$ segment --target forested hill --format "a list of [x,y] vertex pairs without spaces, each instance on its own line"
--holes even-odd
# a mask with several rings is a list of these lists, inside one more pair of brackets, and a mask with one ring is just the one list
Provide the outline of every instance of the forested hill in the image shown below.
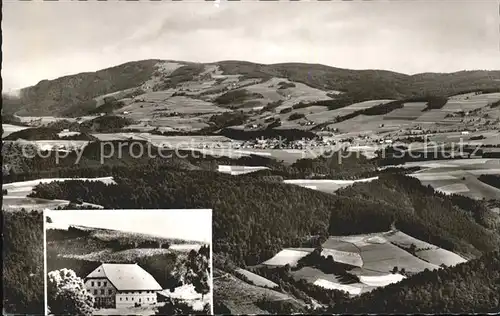
[[[241,79],[253,78],[262,82],[274,77],[278,77],[305,84],[311,87],[325,91],[343,91],[350,99],[357,100],[384,99],[396,99],[428,95],[449,95],[467,90],[482,89],[500,89],[500,71],[464,71],[446,74],[432,73],[409,75],[383,70],[354,70],[338,68],[317,64],[293,63],[271,64],[267,65],[241,61],[224,61],[206,64],[202,64],[179,61],[169,61],[181,66],[170,73],[162,73],[160,63],[166,61],[156,60],[144,60],[131,62],[94,72],[81,73],[50,80],[43,80],[34,86],[21,89],[20,98],[15,98],[3,95],[4,114],[72,116],[92,113],[97,107],[96,98],[116,92],[138,89],[148,81],[155,81],[158,86],[151,87],[156,90],[165,90],[179,86],[183,83],[201,75],[209,67],[218,66],[224,75],[239,75]],[[207,82],[213,79],[207,78]]]
[[[254,265],[268,259],[284,247],[299,247],[305,236],[314,235],[345,235],[388,230],[393,222],[400,229],[417,238],[469,256],[474,256],[499,248],[498,238],[458,209],[432,192],[407,196],[416,206],[410,208],[394,200],[371,200],[361,195],[337,196],[287,184],[263,181],[259,178],[239,177],[205,171],[177,171],[149,168],[125,169],[116,167],[112,172],[117,185],[107,185],[100,182],[77,181],[42,184],[36,187],[33,195],[37,197],[66,199],[73,201],[80,198],[84,201],[101,205],[107,208],[213,208],[214,253],[227,253],[238,264]],[[401,201],[406,201],[403,193]]]
[[423,272],[398,283],[387,286],[362,295],[354,299],[341,302],[329,308],[326,312],[336,314],[349,313],[347,314],[390,313],[400,314],[413,313],[419,314],[424,313],[434,314],[438,311],[443,314],[450,313],[500,313],[500,251],[495,251],[484,255],[480,258],[449,268]]

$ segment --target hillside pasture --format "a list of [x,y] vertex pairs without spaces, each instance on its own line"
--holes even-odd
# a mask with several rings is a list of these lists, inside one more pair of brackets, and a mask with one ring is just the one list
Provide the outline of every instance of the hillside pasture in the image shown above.
[[39,150],[44,151],[61,150],[62,148],[65,150],[80,150],[88,145],[89,141],[83,140],[41,140],[29,141],[23,140],[20,142],[29,143],[35,145]]
[[194,115],[198,115],[210,113],[220,113],[228,111],[228,110],[205,101],[185,96],[177,96],[169,97],[163,96],[164,100],[159,100],[151,101],[155,98],[146,99],[149,101],[139,102],[132,102],[120,109],[120,113],[124,113],[127,112],[126,117],[136,120],[147,118],[154,119],[164,117],[170,115],[174,115],[175,111],[178,115],[176,116],[193,114]]
[[416,123],[421,124],[425,123],[429,124],[433,124],[441,122],[445,119],[447,113],[441,109],[433,109],[422,113],[422,115],[418,117],[415,121]]
[[360,254],[363,260],[363,268],[369,270],[374,270],[374,271],[390,273],[394,267],[398,267],[400,269],[404,268],[407,272],[416,273],[421,272],[426,269],[432,270],[438,268],[438,266],[426,262],[414,256],[402,249],[390,243],[378,244],[363,244],[353,243],[360,248]]
[[31,193],[32,193],[34,187],[42,183],[48,183],[56,181],[69,181],[73,180],[88,181],[99,181],[108,184],[113,184],[115,183],[112,177],[100,177],[98,178],[48,178],[33,180],[17,182],[9,183],[2,185],[2,189],[6,189],[8,192],[8,196],[25,197]]
[[209,293],[204,296],[196,292],[195,287],[191,284],[185,284],[175,288],[173,292],[169,290],[162,290],[161,294],[174,300],[183,302],[191,306],[194,311],[202,311],[205,304],[212,304],[212,293]]
[[321,255],[325,257],[332,256],[335,262],[339,262],[353,266],[363,267],[363,260],[359,253],[346,251],[336,250],[338,249],[333,249],[323,248]]
[[49,116],[19,116],[20,121],[25,124],[27,124],[31,126],[41,126],[46,125],[60,121],[78,122],[82,122],[90,120],[95,118],[98,117],[94,115],[90,115],[88,116],[82,116],[78,118],[63,117]]
[[109,248],[93,252],[84,254],[69,254],[61,255],[62,257],[90,261],[107,262],[124,263],[133,262],[139,259],[152,256],[165,254],[172,253],[172,250],[168,249],[152,248],[145,248],[129,249],[115,252],[114,250]]
[[479,158],[475,159],[466,159],[439,161],[411,162],[404,165],[406,166],[419,166],[424,169],[408,175],[418,179],[424,186],[430,185],[436,190],[445,194],[460,194],[475,199],[498,199],[500,196],[500,190],[481,182],[477,178],[482,174],[500,174],[500,159],[488,159]]
[[438,266],[442,265],[451,266],[461,263],[466,262],[466,259],[450,251],[438,247],[432,244],[425,242],[399,231],[391,231],[383,234],[385,239],[399,247],[409,248],[412,244],[415,245],[415,256],[425,261]]
[[160,129],[164,128],[168,128],[172,130],[177,130],[188,131],[199,130],[206,127],[209,127],[208,120],[208,118],[201,115],[194,116],[186,115],[188,116],[159,117],[154,119],[150,118],[142,119],[142,121],[150,122],[149,123],[150,126],[157,127]]
[[256,304],[259,300],[264,299],[272,301],[286,301],[293,302],[299,305],[305,305],[304,303],[297,300],[291,296],[277,291],[249,284],[228,273],[216,270],[214,273],[214,288],[218,289],[214,292],[214,300],[220,303],[229,310],[232,315],[252,314],[259,315],[266,315],[270,313],[260,308]]
[[386,120],[414,120],[422,116],[422,112],[426,107],[426,102],[411,102],[407,103],[404,103],[403,108],[397,109],[385,115],[384,118]]
[[309,267],[304,267],[299,270],[290,272],[296,281],[302,279],[312,284],[322,287],[326,289],[332,289],[345,291],[352,295],[358,295],[362,292],[364,285],[360,283],[346,284],[338,277],[332,274],[325,274],[320,270],[315,268]]

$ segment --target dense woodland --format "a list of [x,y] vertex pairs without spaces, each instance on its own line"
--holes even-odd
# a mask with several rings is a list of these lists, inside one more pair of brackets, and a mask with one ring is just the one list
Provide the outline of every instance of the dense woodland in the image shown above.
[[488,253],[477,259],[452,267],[431,271],[425,271],[395,284],[380,288],[350,300],[337,302],[324,312],[328,313],[347,313],[351,314],[376,313],[434,313],[438,312],[443,313],[487,313],[500,312],[500,251]]

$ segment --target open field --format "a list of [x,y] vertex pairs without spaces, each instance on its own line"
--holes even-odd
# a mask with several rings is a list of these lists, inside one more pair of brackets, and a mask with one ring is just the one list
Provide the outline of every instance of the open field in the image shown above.
[[2,124],[3,131],[2,135],[2,139],[3,138],[15,132],[23,130],[28,128],[30,127],[14,125],[10,124]]
[[469,95],[455,96],[450,98],[447,103],[442,109],[442,111],[449,112],[455,112],[462,111],[466,112],[478,109],[484,107],[490,103],[500,100],[500,93],[487,93],[485,94],[473,95]]
[[[69,205],[70,201],[57,199],[51,200],[27,197],[33,190],[35,186],[41,183],[49,183],[55,181],[85,180],[90,181],[101,181],[105,183],[114,183],[113,177],[103,177],[101,178],[49,178],[18,182],[3,184],[1,188],[7,190],[7,195],[3,196],[2,208],[5,210],[19,210],[23,208],[27,210],[39,210],[48,208],[53,209],[62,206]],[[83,206],[89,206],[102,208],[102,206],[83,202]]]
[[238,268],[240,269],[235,270],[235,272],[240,274],[247,278],[249,280],[255,285],[260,287],[269,288],[277,288],[278,286],[277,284],[261,276],[244,269]]
[[328,193],[332,193],[339,189],[352,185],[358,182],[368,182],[379,179],[377,177],[370,178],[353,180],[332,180],[320,179],[316,180],[312,179],[302,179],[284,180],[284,183],[297,185],[308,188]]
[[218,165],[218,170],[219,172],[233,175],[238,175],[245,174],[262,170],[270,169],[268,167],[262,166],[242,166],[222,165]]
[[31,144],[35,146],[41,151],[62,150],[71,150],[82,149],[90,142],[85,140],[39,140],[31,141],[19,139],[15,141],[17,141],[21,144]]
[[157,303],[155,304],[151,304],[147,306],[134,307],[119,309],[113,308],[99,309],[94,312],[93,315],[103,315],[101,316],[110,315],[135,315],[146,316],[155,314],[160,306],[164,305],[166,303]]
[[[395,274],[390,273],[374,275],[360,275],[359,277],[360,281],[353,283],[347,283],[340,277],[330,274],[326,274],[318,269],[310,267],[304,267],[299,270],[291,272],[295,279],[303,279],[315,285],[328,289],[332,289],[345,291],[354,296],[366,292],[370,291],[378,287],[383,287],[393,283],[396,283],[406,278],[402,275],[397,273]],[[353,273],[357,275],[359,273]]]
[[350,114],[356,111],[370,108],[380,104],[385,104],[394,100],[382,99],[379,100],[373,100],[355,103],[339,109],[331,110],[329,111],[325,106],[323,111],[313,114],[307,115],[307,119],[308,119],[317,123],[321,123],[330,121],[334,119],[338,116],[342,117],[343,116]]
[[[291,272],[295,279],[303,279],[313,284],[329,289],[343,290],[353,295],[358,295],[378,287],[383,287],[400,281],[406,277],[402,274],[392,272],[395,267],[401,272],[403,268],[406,273],[418,273],[427,269],[431,270],[439,269],[441,265],[452,266],[466,261],[467,260],[451,252],[415,238],[397,230],[393,230],[385,232],[359,235],[339,236],[330,236],[322,245],[322,256],[327,257],[331,255],[335,262],[347,264],[353,267],[348,272],[359,277],[359,282],[347,282],[340,276],[325,273],[317,268],[306,266]],[[282,250],[272,258],[261,264],[265,266],[283,266],[288,264],[292,267],[296,266],[299,260],[314,250],[313,248],[288,248]],[[412,246],[415,250],[412,254],[408,251]]]
[[307,281],[315,285],[320,286],[327,289],[331,289],[342,290],[347,292],[352,295],[359,295],[362,291],[364,287],[361,283],[346,284],[342,282],[340,278],[332,274],[326,274],[318,269],[310,267],[304,267],[299,270],[291,272],[292,276],[297,280],[302,279]]
[[103,262],[108,262],[125,263],[133,261],[141,258],[170,253],[173,251],[169,249],[150,248],[144,248],[130,249],[119,251],[115,251],[109,248],[85,254],[71,254],[61,255],[61,257],[70,258],[81,260]]
[[194,285],[190,284],[185,284],[175,288],[173,292],[166,290],[162,291],[162,295],[163,295],[172,299],[186,303],[190,306],[196,311],[202,311],[205,304],[212,304],[212,293],[209,293],[203,296],[195,291]]
[[56,122],[65,120],[71,122],[82,122],[96,118],[97,116],[93,115],[90,115],[86,116],[82,116],[78,118],[61,117],[49,116],[19,116],[20,121],[23,123],[34,126],[40,126],[45,125]]
[[33,180],[17,182],[9,183],[2,185],[2,189],[8,190],[8,195],[10,196],[25,197],[31,193],[34,187],[41,183],[48,183],[56,181],[69,181],[73,180],[88,181],[100,181],[107,184],[111,184],[115,183],[112,177],[102,177],[98,178],[48,178]]
[[3,196],[2,209],[8,211],[18,211],[24,209],[28,211],[33,210],[43,210],[47,208],[51,209],[59,207],[68,205],[70,201],[64,200],[51,200],[36,198],[21,197],[11,196]]
[[276,254],[275,256],[268,260],[263,262],[262,265],[273,266],[286,266],[284,265],[296,266],[299,260],[304,257],[310,253],[315,249],[310,248],[308,249],[303,249],[299,250],[293,249],[285,249]]

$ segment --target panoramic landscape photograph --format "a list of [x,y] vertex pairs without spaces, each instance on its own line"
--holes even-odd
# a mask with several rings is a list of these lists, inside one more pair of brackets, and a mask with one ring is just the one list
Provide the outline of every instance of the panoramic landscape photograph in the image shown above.
[[278,1],[216,1],[134,2],[116,1],[4,2],[2,13],[2,139],[3,315],[98,315],[399,314],[500,313],[500,44],[498,1],[456,1]]

